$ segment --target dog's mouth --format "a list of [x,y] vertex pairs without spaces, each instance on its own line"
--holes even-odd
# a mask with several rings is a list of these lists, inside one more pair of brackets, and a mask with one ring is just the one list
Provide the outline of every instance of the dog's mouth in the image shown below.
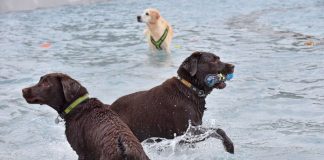
[[220,78],[219,79],[219,83],[216,83],[214,87],[215,88],[220,89],[224,89],[226,87],[226,83],[224,82],[231,80],[234,76],[234,65],[228,64],[227,65],[227,66],[222,73],[220,73],[218,74]]
[[32,104],[41,104],[42,106],[43,102],[43,99],[39,97],[36,97],[32,95],[28,94],[24,92],[23,91],[23,96],[27,102],[27,103]]
[[222,82],[215,84],[214,88],[220,89],[224,89],[226,87],[226,83],[225,82]]
[[42,105],[43,104],[43,100],[42,99],[38,97],[34,97],[29,95],[24,95],[25,100],[26,98],[27,103],[32,104],[41,104]]
[[32,104],[38,104],[42,105],[43,104],[43,100],[41,98],[35,97],[27,97],[29,98],[24,97],[27,102],[27,103]]
[[28,101],[27,102],[31,104],[43,104],[41,100],[36,98],[32,99]]

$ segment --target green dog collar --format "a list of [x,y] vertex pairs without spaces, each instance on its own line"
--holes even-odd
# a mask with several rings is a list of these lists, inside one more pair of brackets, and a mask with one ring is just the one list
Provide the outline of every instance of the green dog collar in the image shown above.
[[169,27],[167,27],[164,32],[163,34],[158,41],[155,41],[152,36],[150,37],[152,44],[157,48],[155,49],[162,50],[161,46],[164,41],[166,38],[168,33]]
[[66,115],[67,114],[71,111],[77,106],[81,103],[88,99],[89,98],[89,94],[85,94],[84,96],[80,97],[77,99],[72,103],[64,110],[64,114]]

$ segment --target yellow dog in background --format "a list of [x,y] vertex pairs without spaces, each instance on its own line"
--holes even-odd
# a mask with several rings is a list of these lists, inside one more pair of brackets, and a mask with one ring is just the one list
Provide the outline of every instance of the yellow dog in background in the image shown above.
[[142,22],[147,24],[147,28],[144,31],[144,33],[148,39],[149,47],[150,45],[150,50],[154,53],[158,51],[158,50],[162,50],[166,52],[167,53],[171,53],[170,48],[170,44],[173,37],[173,30],[172,28],[166,20],[161,16],[159,11],[157,9],[149,8],[144,10],[143,14],[139,16],[137,16],[137,20],[138,22]]

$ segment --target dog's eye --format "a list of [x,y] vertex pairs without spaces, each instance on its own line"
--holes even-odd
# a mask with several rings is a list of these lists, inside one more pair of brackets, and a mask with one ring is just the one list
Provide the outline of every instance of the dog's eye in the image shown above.
[[219,57],[214,57],[214,62],[218,62],[220,59]]
[[40,84],[42,87],[49,87],[51,85],[47,82],[44,82]]
[[149,16],[149,13],[147,12],[144,14],[147,16]]
[[49,87],[50,85],[48,81],[48,80],[43,78],[41,84],[40,82],[40,86],[45,87]]

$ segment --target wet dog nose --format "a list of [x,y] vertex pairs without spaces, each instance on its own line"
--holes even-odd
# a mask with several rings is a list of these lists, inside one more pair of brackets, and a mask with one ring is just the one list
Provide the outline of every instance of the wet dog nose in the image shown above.
[[141,16],[137,16],[137,21],[140,22],[141,22]]
[[22,89],[22,93],[25,94],[27,92],[27,88],[23,88],[25,89]]
[[234,65],[227,63],[226,62],[225,67],[228,69],[234,69],[236,67]]
[[235,66],[231,64],[227,63],[225,66],[225,67],[227,71],[227,72],[231,73],[235,72],[234,71]]
[[27,96],[30,90],[28,89],[30,88],[24,88],[23,90],[22,88],[22,93],[25,98],[26,94]]
[[229,64],[229,68],[232,69],[236,68],[235,67],[235,65]]

